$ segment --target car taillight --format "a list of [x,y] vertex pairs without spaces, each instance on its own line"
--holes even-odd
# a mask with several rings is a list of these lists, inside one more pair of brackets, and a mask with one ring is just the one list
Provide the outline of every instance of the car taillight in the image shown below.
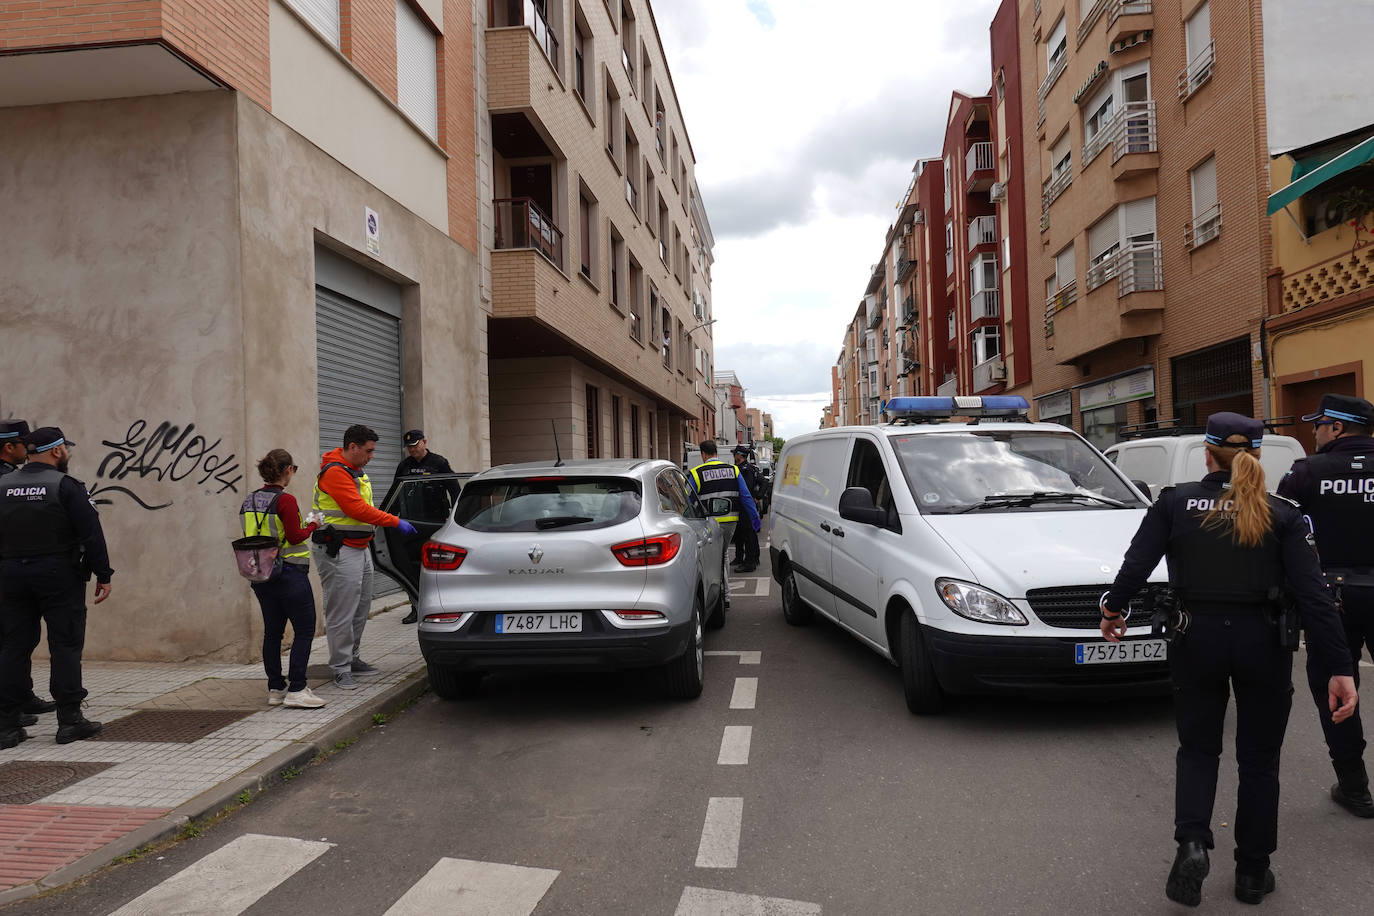
[[611,611],[623,620],[632,621],[655,620],[666,619],[666,615],[658,611],[646,610],[625,610],[617,610]]
[[464,548],[432,541],[424,544],[421,550],[421,565],[427,570],[448,571],[457,569],[462,563],[468,553]]
[[630,567],[659,565],[671,561],[681,548],[681,536],[675,533],[639,539],[614,546],[610,549],[621,564]]
[[439,612],[441,613],[427,614],[424,618],[426,622],[445,623],[452,623],[462,619],[464,612]]

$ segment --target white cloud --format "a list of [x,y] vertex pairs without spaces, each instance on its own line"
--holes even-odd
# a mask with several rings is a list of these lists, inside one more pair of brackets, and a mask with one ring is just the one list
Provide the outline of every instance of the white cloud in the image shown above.
[[748,403],[773,413],[779,436],[793,435],[816,427],[830,387],[829,368],[841,348],[843,332],[859,303],[873,263],[882,255],[884,237],[917,159],[939,155],[952,90],[983,92],[989,88],[988,27],[998,4],[992,0],[974,0],[953,4],[940,0],[718,0],[658,0],[655,12],[697,163],[696,173],[716,238],[712,294],[717,368],[734,370],[748,389]]

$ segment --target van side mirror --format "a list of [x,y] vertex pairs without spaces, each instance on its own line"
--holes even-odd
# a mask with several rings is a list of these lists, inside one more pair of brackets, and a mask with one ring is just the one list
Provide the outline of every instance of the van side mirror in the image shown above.
[[841,495],[838,508],[840,517],[845,520],[881,527],[887,524],[888,516],[886,511],[875,507],[871,493],[864,487],[848,487]]
[[713,517],[717,517],[732,514],[734,507],[734,501],[727,497],[711,497],[703,501],[704,508],[708,516]]
[[1154,501],[1154,495],[1149,484],[1141,480],[1132,479],[1131,483],[1146,496],[1148,500]]

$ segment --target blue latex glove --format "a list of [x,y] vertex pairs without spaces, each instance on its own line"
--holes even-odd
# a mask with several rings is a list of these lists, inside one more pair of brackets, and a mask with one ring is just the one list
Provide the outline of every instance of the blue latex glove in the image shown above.
[[751,522],[753,531],[756,533],[760,532],[761,528],[761,520],[758,518],[753,518]]
[[415,535],[418,533],[414,526],[404,520],[399,520],[397,527],[400,532],[407,535]]

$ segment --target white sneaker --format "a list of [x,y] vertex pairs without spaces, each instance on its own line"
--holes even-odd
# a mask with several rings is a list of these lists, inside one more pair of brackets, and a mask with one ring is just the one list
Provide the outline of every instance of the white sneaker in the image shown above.
[[308,686],[300,690],[286,693],[284,701],[284,706],[292,708],[318,708],[326,705],[327,701],[315,694]]
[[269,688],[268,695],[268,706],[281,706],[288,695],[287,689],[275,690]]

